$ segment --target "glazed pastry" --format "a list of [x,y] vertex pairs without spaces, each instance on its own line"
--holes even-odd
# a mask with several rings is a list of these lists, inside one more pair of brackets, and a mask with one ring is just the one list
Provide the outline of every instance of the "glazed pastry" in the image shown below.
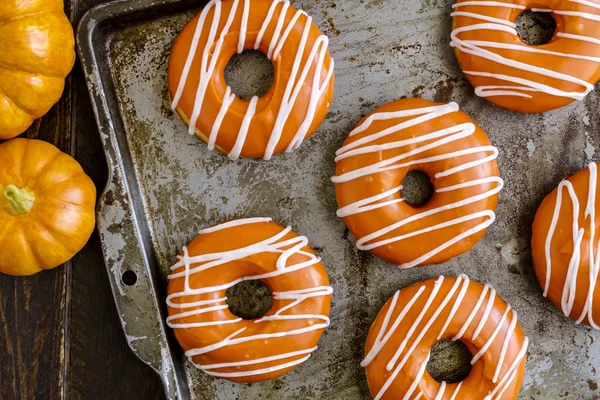
[[[190,134],[195,134],[213,149],[226,153],[233,159],[244,157],[270,159],[273,155],[297,149],[303,141],[314,133],[327,114],[333,95],[334,80],[333,73],[334,63],[328,50],[328,38],[319,31],[309,15],[291,6],[289,0],[211,0],[201,13],[188,23],[178,37],[173,47],[169,63],[168,82],[173,108],[188,126]],[[248,49],[260,50],[273,62],[275,76],[273,85],[265,96],[247,101],[239,99],[225,83],[224,70],[233,55]]]
[[[600,3],[596,0],[518,0],[508,1],[462,0],[453,5],[453,30],[451,34],[451,44],[454,48],[461,68],[475,89],[476,94],[505,109],[526,113],[539,113],[563,107],[576,100],[582,100],[594,87],[600,76]],[[556,31],[550,43],[537,46],[526,45],[520,38],[516,30],[515,20],[526,8],[533,11],[551,13],[557,23]]]
[[[499,297],[491,286],[470,281],[466,274],[458,277],[433,279],[413,285],[396,293],[383,307],[372,326],[367,339],[364,359],[361,364],[365,368],[370,390],[376,400],[416,399],[425,400],[500,400],[516,399],[525,371],[528,340],[517,320],[517,313]],[[430,355],[430,348],[438,341],[444,339],[461,340],[473,355],[471,372],[464,381],[452,384],[435,381],[426,370]]]
[[600,237],[595,232],[600,222],[599,201],[598,163],[591,163],[588,167],[560,183],[557,188],[544,199],[538,210],[533,224],[532,253],[536,274],[544,295],[563,311],[564,315],[572,317],[578,324],[582,322],[600,330],[600,295],[597,284],[598,274],[600,270]]
[[[290,227],[283,228],[265,217],[232,221],[203,230],[184,250],[177,263],[172,267],[167,300],[169,317],[167,321],[190,361],[209,375],[238,382],[259,382],[279,377],[311,357],[324,330],[330,324],[329,315],[332,290],[325,268],[308,244],[307,238],[294,233]],[[230,312],[226,303],[226,293],[229,288],[245,280],[259,280],[271,290],[273,297],[273,306],[263,317],[253,320],[238,318]]]
[[[349,136],[337,154],[336,176],[332,178],[340,208],[337,212],[357,239],[358,249],[372,251],[375,255],[406,268],[444,262],[471,249],[494,221],[498,194],[503,186],[496,161],[498,150],[491,145],[487,136],[455,103],[445,104],[434,103],[421,99],[405,99],[382,106],[365,118]],[[426,204],[417,207],[409,204],[402,198],[402,183],[407,173],[412,170],[424,171],[430,178],[436,192]]]

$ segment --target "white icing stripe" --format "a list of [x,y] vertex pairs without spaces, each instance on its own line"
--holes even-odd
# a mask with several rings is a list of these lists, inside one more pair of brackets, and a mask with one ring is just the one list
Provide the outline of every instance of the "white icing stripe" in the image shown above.
[[498,334],[500,330],[503,326],[508,314],[511,310],[510,305],[507,305],[506,311],[504,313],[500,321],[493,332],[484,345],[479,351],[478,353],[474,355],[471,364],[474,365],[485,353],[489,347],[493,342]]
[[[476,12],[470,7],[470,12],[454,11],[451,16],[477,19],[486,22],[462,26],[453,30],[451,34],[451,45],[462,52],[476,57],[480,57],[505,66],[533,73],[582,86],[585,90],[576,92],[567,92],[554,87],[530,80],[509,75],[492,73],[485,71],[464,71],[465,74],[492,78],[518,85],[496,85],[480,86],[475,88],[476,94],[481,97],[504,96],[512,96],[526,98],[533,98],[528,94],[522,92],[540,92],[555,96],[581,100],[595,87],[591,84],[574,76],[535,66],[505,57],[486,49],[492,49],[513,50],[588,61],[596,63],[600,62],[600,57],[593,57],[580,54],[572,54],[549,51],[531,46],[516,45],[507,43],[460,39],[461,34],[474,31],[496,31],[505,32],[514,36],[518,35],[515,29],[516,25],[511,21],[495,18]],[[526,7],[491,1],[479,1],[475,0],[456,3],[453,8],[466,6],[477,7],[505,7],[519,9],[525,9]],[[600,15],[576,11],[541,9],[531,9],[535,12],[549,12],[570,17],[579,17],[594,21],[600,21]],[[600,38],[594,38],[558,32],[558,37],[580,40],[600,45]],[[569,0],[573,2],[596,8],[600,8],[597,4],[584,0]]]
[[494,288],[490,286],[490,296],[486,305],[486,307],[478,325],[472,337],[472,341],[476,340],[485,325],[490,314],[496,297],[496,292]]
[[518,315],[517,315],[516,311],[512,310],[513,317],[506,333],[501,352],[497,367],[493,378],[493,382],[496,383],[502,368],[505,356],[508,349],[508,346],[512,337],[513,337],[514,331],[516,327]]
[[245,46],[245,42],[247,31],[248,20],[250,11],[250,0],[244,0],[244,6],[243,10],[239,37],[237,51],[240,55],[243,51]]
[[280,370],[292,367],[300,364],[307,360],[312,356],[309,353],[308,355],[300,359],[289,362],[271,367],[256,370],[244,371],[240,372],[222,373],[210,371],[203,371],[209,375],[222,378],[227,378],[244,377],[271,373]]
[[229,152],[229,157],[234,160],[238,159],[240,155],[247,136],[251,121],[255,114],[256,110],[256,106],[258,102],[259,98],[255,95],[250,102],[248,108],[241,125],[239,133],[234,146],[230,153]]
[[463,382],[459,382],[450,400],[455,400],[462,386]]
[[[319,52],[317,65],[314,76],[312,90],[306,117],[291,143],[292,147],[299,145],[298,141],[302,141],[314,118],[314,113],[319,99],[324,92],[333,74],[333,59],[330,60],[330,66],[327,74],[327,78],[322,85],[318,84],[326,53],[329,39],[326,36],[322,35],[316,40],[310,52],[306,62],[298,78],[297,77],[300,70],[300,64],[305,51],[309,33],[312,25],[312,17],[307,16],[301,40],[292,69],[292,72],[288,81],[282,101],[280,111],[278,115],[266,149],[264,159],[269,160],[272,156],[279,141],[283,133],[284,127],[296,103],[297,98],[304,85],[312,65],[311,62]],[[289,25],[274,53],[274,57],[277,58],[289,33],[293,26]],[[300,11],[296,14],[300,16]],[[288,147],[288,152],[292,148]]]
[[[373,122],[410,117],[414,117],[428,114],[425,120],[417,120],[413,125],[436,118],[439,116],[460,110],[458,104],[453,102],[444,105],[390,112],[375,113],[370,116],[361,124],[352,131],[348,136],[351,137],[359,134],[370,128]],[[373,141],[386,135],[400,130],[406,128],[401,124],[380,132],[379,136],[370,138],[369,142]],[[346,152],[353,147],[349,144],[336,152],[336,155]],[[365,144],[360,140],[352,143]]]
[[396,362],[399,357],[416,329],[421,321],[428,310],[431,304],[434,300],[444,280],[444,276],[440,276],[434,284],[434,288],[430,294],[425,305],[419,314],[416,320],[414,321],[404,339],[398,348],[396,352],[392,358],[388,363],[386,367],[387,371],[391,371],[396,366]]
[[[242,248],[223,252],[190,257],[186,247],[176,264],[171,268],[174,272],[168,279],[185,278],[183,291],[170,294],[166,300],[169,307],[182,310],[193,309],[170,315],[167,319],[168,325],[174,329],[185,329],[218,326],[240,322],[242,318],[235,318],[227,320],[217,320],[204,317],[205,321],[199,322],[192,321],[194,316],[207,315],[227,309],[226,298],[222,297],[192,302],[184,302],[186,297],[202,295],[213,295],[242,281],[271,278],[300,270],[319,263],[320,259],[313,254],[303,251],[308,244],[308,239],[300,236],[289,239],[283,239],[291,231],[291,227],[287,227],[277,234],[269,238]],[[193,357],[226,347],[252,341],[298,335],[326,328],[331,323],[326,315],[302,313],[302,302],[310,298],[331,296],[333,289],[329,286],[318,286],[273,293],[274,300],[290,302],[273,313],[253,322],[257,323],[266,323],[270,321],[305,320],[307,326],[285,331],[278,331],[271,333],[240,336],[247,328],[241,328],[223,340],[203,347],[187,350],[186,355],[191,361]],[[280,253],[274,271],[254,276],[242,277],[218,286],[203,286],[195,288],[190,288],[190,276],[237,260],[263,253]],[[226,378],[260,375],[292,367],[305,361],[317,347],[288,353],[283,353],[268,357],[220,364],[196,365],[210,375]],[[270,218],[253,218],[242,220],[235,220],[202,230],[201,235],[222,231],[238,226],[271,222]],[[215,372],[210,370],[225,368],[239,368],[243,366],[256,365],[293,358],[300,356],[305,357],[264,368],[249,370],[244,369],[234,372]],[[288,266],[288,259],[296,254],[308,259]],[[192,322],[176,322],[183,319],[190,321],[191,317]],[[287,311],[292,314],[282,314]]]
[[527,7],[511,3],[507,3],[495,1],[480,1],[474,0],[476,1],[462,1],[453,5],[452,8],[456,8],[470,6],[487,6],[500,7],[525,10]]
[[549,55],[563,57],[567,58],[578,59],[595,62],[600,62],[600,57],[594,57],[576,54],[564,53],[541,49],[535,47],[520,45],[506,44],[502,44],[495,42],[471,40],[470,44],[484,48],[500,48],[512,50],[516,50],[526,52]]
[[463,337],[466,330],[470,325],[475,316],[482,304],[486,294],[490,287],[487,283],[483,288],[481,295],[471,313],[459,331],[452,339],[454,341],[458,340]]
[[[468,137],[475,132],[475,125],[471,123],[459,124],[420,136],[382,144],[370,144],[375,141],[413,126],[429,121],[460,110],[456,103],[394,112],[376,113],[370,116],[349,135],[365,132],[374,122],[400,118],[414,117],[389,128],[374,132],[344,146],[337,152],[336,162],[346,158],[375,153],[386,150],[408,147],[410,150],[393,157],[332,177],[333,183],[345,183],[366,176],[396,169],[400,169],[415,165],[445,160],[451,160],[472,154],[489,153],[491,155],[458,165],[436,174],[435,179],[445,177],[486,163],[497,158],[498,150],[493,146],[482,146],[421,158],[412,158],[421,153],[431,154],[430,150],[439,148],[449,143]],[[369,250],[447,227],[483,218],[483,222],[449,240],[426,254],[411,262],[400,265],[400,268],[411,268],[429,259],[459,241],[488,228],[495,221],[495,213],[488,211],[477,212],[397,236],[379,240],[395,230],[410,223],[438,214],[474,203],[498,194],[504,186],[502,178],[491,176],[436,189],[437,194],[470,187],[478,187],[488,184],[494,184],[494,188],[453,203],[413,215],[358,239],[357,247],[362,250]],[[342,218],[386,207],[395,206],[403,201],[400,192],[402,187],[397,187],[375,195],[364,198],[339,209],[337,215]]]
[[263,223],[263,222],[267,223],[273,220],[270,218],[249,218],[243,219],[234,220],[211,227],[200,230],[199,233],[200,235],[205,234],[216,232],[222,230],[228,229],[233,227],[252,224]]
[[400,186],[384,192],[379,195],[364,199],[341,208],[337,212],[337,216],[341,218],[385,207],[389,205],[396,204],[404,201],[404,199],[395,199],[383,202],[378,202],[381,200],[401,192],[403,186]]
[[600,4],[585,0],[569,0],[569,2],[571,2],[581,4],[590,7],[595,8],[600,10]]
[[[485,21],[505,26],[512,28],[516,28],[516,23],[497,18],[491,17],[485,15],[469,12],[464,12],[458,11],[451,13],[452,18],[453,17],[461,16]],[[471,45],[473,41],[469,41]],[[497,44],[502,45],[501,42]]]
[[397,291],[394,296],[391,304],[385,316],[383,325],[379,332],[374,344],[369,352],[361,363],[361,366],[366,367],[379,353],[386,344],[416,301],[424,291],[426,287],[422,286],[417,292],[398,316],[386,334],[387,326],[394,310],[400,293],[400,291]]
[[183,93],[191,67],[199,42],[200,37],[202,33],[203,27],[208,13],[215,5],[214,0],[205,6],[201,13],[197,23],[196,29],[194,33],[188,54],[176,92],[172,102],[172,109],[175,111]]
[[[386,366],[386,370],[392,372],[374,398],[379,400],[390,387],[409,359],[419,354],[416,350],[421,344],[425,334],[429,331],[433,323],[437,322],[441,312],[452,302],[452,308],[441,332],[444,331],[460,306],[471,283],[467,275],[460,275],[432,313],[428,321],[423,325],[418,334],[413,338],[425,315],[431,312],[430,307],[436,299],[444,281],[443,275],[434,282],[425,304],[419,307],[420,313],[413,321],[407,332],[403,333],[404,339],[397,347],[393,356]],[[482,358],[497,339],[499,332],[507,326],[506,321],[508,314],[512,311],[512,317],[502,341],[501,351],[495,362],[496,366],[492,383],[496,384],[484,399],[491,400],[500,390],[500,396],[510,386],[516,377],[517,368],[525,356],[529,340],[525,337],[522,347],[508,368],[504,368],[504,362],[517,325],[517,315],[508,304],[506,310],[499,321],[495,318],[489,320],[489,324],[494,324],[493,332],[473,358],[473,364]],[[427,287],[422,285],[396,318],[390,328],[391,319],[398,305],[398,301],[401,291],[397,291],[391,300],[376,338],[361,364],[365,368],[377,357],[401,324],[402,320],[415,304]],[[485,285],[473,310],[458,333],[452,340],[458,340],[471,325],[488,292],[490,292],[490,300],[489,304],[493,304],[496,292],[491,286]],[[405,394],[403,399],[410,399],[418,387],[423,377],[426,366],[429,359],[429,354],[426,360],[421,364],[413,382]],[[478,331],[488,322],[488,317],[491,311],[487,308],[479,317]],[[446,382],[442,382],[434,400],[439,400],[443,398],[447,388]],[[456,387],[450,399],[456,399],[462,386],[462,381]],[[404,351],[410,339],[413,343]],[[400,362],[396,362],[403,353],[404,357]]]
[[445,381],[442,381],[439,389],[434,400],[442,400],[443,396],[445,392],[446,386],[447,385]]
[[517,369],[519,365],[526,355],[529,342],[528,337],[525,337],[521,348],[519,352],[506,372],[503,377],[500,381],[488,396],[486,396],[484,400],[491,400],[498,391],[500,388],[501,390],[496,398],[500,399],[505,390],[511,385],[516,376]]
[[561,10],[556,10],[537,8],[530,9],[534,12],[541,12],[554,13],[554,14],[578,17],[593,21],[600,22],[600,16],[588,13],[575,11]]
[[[333,76],[334,62],[330,56],[329,60],[330,64],[325,74],[325,79],[321,83],[321,78],[327,55],[329,39],[324,35],[320,35],[310,49],[309,55],[303,65],[303,57],[307,49],[309,33],[312,27],[312,18],[300,9],[296,11],[285,27],[284,26],[290,4],[288,0],[274,0],[270,7],[254,44],[255,49],[259,48],[266,32],[272,21],[278,5],[282,4],[276,23],[275,30],[266,55],[272,61],[278,58],[289,37],[301,17],[306,18],[301,42],[298,48],[286,88],[285,95],[278,113],[264,156],[266,160],[271,158],[282,135],[285,126],[300,94],[301,89],[305,87],[308,75],[314,66],[314,74],[310,96],[304,119],[285,151],[295,150],[301,145],[314,121],[317,107]],[[217,38],[218,29],[221,22],[222,0],[211,0],[205,7],[200,15],[177,89],[172,102],[172,109],[176,110],[184,91],[195,55],[210,11],[214,10],[207,42],[203,49],[199,84],[196,92],[193,110],[190,117],[188,133],[192,135],[196,133],[196,125],[202,111],[207,90],[214,75],[218,58],[225,39],[232,29],[232,25],[239,10],[238,4],[240,0],[234,0],[225,25]],[[239,158],[247,137],[256,110],[256,106],[259,99],[255,97],[250,102],[234,146],[229,155],[233,159]],[[233,103],[237,98],[228,87],[222,101],[219,113],[214,121],[209,137],[209,149],[213,150],[223,122]],[[243,0],[242,12],[237,49],[238,54],[244,51],[249,24],[251,0]]]
[[575,40],[588,42],[600,45],[600,39],[595,38],[591,37],[573,34],[567,33],[558,32],[556,35],[559,37],[562,37]]
[[[312,86],[318,88],[317,90],[312,92],[309,101],[309,105],[305,119],[299,128],[296,134],[288,146],[286,152],[297,150],[305,139],[309,129],[314,120],[314,118],[319,99],[323,96],[333,76],[333,71],[335,63],[333,59],[329,62],[331,63],[326,76],[322,83],[319,83],[329,40],[326,36],[321,36],[317,41],[313,50],[308,59],[311,60],[317,56],[317,66],[314,74]],[[316,54],[319,45],[321,45],[319,53]],[[302,77],[302,81],[306,80]]]
[[[423,146],[399,157],[393,159],[394,162],[404,159],[411,155],[418,154],[442,144],[461,139],[470,135],[474,132],[474,128],[473,124],[460,124],[414,138],[396,141],[378,145],[370,145],[350,150],[337,156],[335,162],[361,154],[365,154],[397,148],[402,148],[411,145],[421,143],[435,139],[443,138],[433,143]],[[350,178],[342,176],[335,179],[340,182]],[[391,165],[392,161],[377,165],[381,167]],[[377,172],[372,170],[367,170],[360,169],[367,174]],[[416,125],[416,123],[405,124],[411,126]],[[354,174],[349,177],[359,177]]]
[[[565,316],[571,316],[577,291],[577,283],[581,261],[582,243],[587,228],[579,226],[580,210],[580,202],[573,186],[569,180],[563,180],[557,187],[557,196],[553,215],[545,243],[546,276],[543,295],[547,298],[552,275],[552,265],[551,246],[558,221],[561,215],[564,189],[566,189],[572,205],[572,226],[571,233],[574,249],[570,259],[561,299],[561,308]],[[596,204],[598,172],[596,163],[591,162],[588,166],[589,175],[588,184],[587,202],[583,218],[589,222],[588,230],[589,234],[588,249],[588,277],[589,285],[583,311],[576,321],[578,325],[587,317],[590,325],[595,329],[600,329],[593,319],[593,300],[600,270],[600,241],[595,236]]]
[[600,241],[596,242],[595,236],[595,228],[596,214],[595,210],[598,172],[597,171],[597,166],[595,163],[589,166],[589,170],[590,174],[588,200],[584,216],[590,220],[590,234],[588,254],[590,265],[588,278],[590,283],[588,290],[588,294],[583,311],[577,322],[581,323],[587,314],[591,326],[597,329],[595,321],[593,319],[593,298],[600,269],[600,257],[596,257],[594,253],[594,244],[596,243],[596,254],[600,254]]
[[[424,336],[436,321],[439,315],[453,297],[460,284],[462,279],[469,279],[464,275],[460,275],[453,286],[440,305],[435,311],[413,342],[412,346],[409,347],[401,361],[397,364],[401,369],[408,360]],[[423,310],[411,328],[406,336],[405,341],[403,341],[387,366],[388,371],[392,370],[394,365],[402,354],[407,343],[410,339],[414,331],[428,310],[432,303],[428,300]],[[439,279],[430,297],[431,301],[433,301],[443,281]]]
[[[203,51],[199,84],[196,93],[193,110],[190,119],[188,133],[193,136],[196,131],[196,124],[201,112],[207,90],[210,82],[215,71],[218,57],[209,57],[209,49],[214,46],[214,54],[219,54],[221,50],[224,40],[230,29],[238,6],[239,0],[233,0],[232,10],[219,38],[215,44],[215,39],[220,19],[222,5],[220,0],[214,0],[215,1],[206,6],[209,7],[213,4],[215,5],[213,18],[208,40]],[[173,107],[178,106],[175,102]],[[189,58],[195,55],[188,55]],[[203,29],[200,25],[198,28]]]
[[[403,400],[409,400],[411,396],[417,388],[420,381],[424,375],[426,368],[427,364],[429,361],[430,357],[430,353],[429,352],[426,358],[421,365],[413,382],[411,385],[403,398]],[[416,398],[415,400],[421,397],[422,393],[422,391]]]
[[[346,153],[355,148],[377,140],[405,129],[440,117],[458,111],[459,107],[457,103],[451,101],[451,103],[439,106],[436,106],[406,110],[390,113],[374,113],[364,122],[352,131],[348,136],[351,137],[361,133],[369,129],[372,123],[376,121],[384,121],[415,116],[416,117],[359,139],[348,144],[336,151],[336,156],[341,156]],[[408,140],[406,143],[411,144]]]
[[455,301],[450,313],[449,314],[447,319],[437,338],[438,341],[443,337],[447,328],[454,317],[463,300],[470,283],[468,276],[464,280],[463,285],[460,291],[456,300]]
[[208,149],[212,151],[215,149],[215,145],[219,130],[226,115],[231,105],[236,97],[232,92],[232,89],[228,86],[225,94],[221,108],[213,125],[209,138],[208,145]]
[[292,352],[282,354],[274,356],[251,360],[232,363],[209,364],[203,365],[198,366],[205,370],[214,369],[218,369],[236,367],[242,366],[259,364],[283,359],[291,358],[300,355],[305,355],[314,352],[318,348],[313,346],[313,348]]

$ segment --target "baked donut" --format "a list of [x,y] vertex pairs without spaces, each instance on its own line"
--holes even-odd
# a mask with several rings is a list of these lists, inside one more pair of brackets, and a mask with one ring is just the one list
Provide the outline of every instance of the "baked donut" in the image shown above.
[[533,225],[532,246],[532,255],[537,278],[544,291],[543,294],[562,310],[565,316],[570,316],[575,319],[577,324],[584,323],[596,329],[600,329],[596,321],[600,322],[600,291],[597,282],[600,269],[600,235],[595,232],[600,222],[599,201],[598,163],[591,163],[587,168],[564,180],[542,202],[536,214]]
[[[600,76],[600,3],[596,0],[513,0],[509,1],[459,0],[453,7],[453,30],[451,34],[451,44],[454,48],[461,68],[475,89],[476,94],[503,108],[524,113],[539,113],[563,107],[576,100],[582,100],[594,87]],[[521,40],[516,30],[516,18],[527,8],[535,12],[551,12],[557,26],[554,36],[549,43],[537,46],[529,46]]]
[[[456,103],[442,104],[420,99],[404,99],[384,105],[369,115],[352,131],[342,147],[336,154],[336,174],[333,178],[339,208],[337,215],[342,218],[356,238],[358,249],[371,251],[376,255],[404,268],[444,262],[471,249],[481,238],[489,225],[494,222],[498,194],[503,186],[496,161],[498,150],[491,145],[487,136],[467,115],[460,111]],[[430,178],[436,192],[425,205],[413,206],[402,199],[402,183],[407,173],[412,170],[424,171]]]
[[[470,281],[466,274],[458,277],[433,279],[416,284],[397,292],[383,307],[370,329],[365,348],[365,357],[361,364],[365,368],[370,391],[376,400],[408,399],[435,400],[484,400],[516,399],[525,373],[528,339],[524,334],[517,320],[517,313],[499,297],[491,286]],[[449,339],[462,341],[473,355],[471,372],[465,380],[456,384],[439,383],[430,376],[426,369],[430,356],[430,349],[438,340]]]
[[[168,325],[174,329],[175,335],[190,361],[209,375],[238,382],[259,382],[279,377],[311,357],[324,330],[330,323],[329,316],[332,290],[325,268],[308,244],[307,238],[296,234],[290,227],[284,228],[264,217],[232,221],[203,230],[189,245],[172,268],[168,290]],[[273,306],[263,317],[253,320],[238,318],[230,312],[226,303],[226,290],[246,280],[259,280],[271,290],[273,297]]]
[[[217,149],[233,159],[241,157],[270,159],[274,154],[297,149],[305,139],[313,134],[326,116],[333,96],[334,80],[333,74],[334,64],[328,50],[328,37],[322,34],[306,13],[291,6],[289,0],[212,0],[204,8],[202,12],[186,25],[177,38],[171,52],[168,74],[168,85],[172,101],[172,107],[189,127],[189,134],[195,134],[207,144],[210,150]],[[233,55],[248,49],[260,50],[272,61],[275,73],[274,82],[267,94],[260,98],[255,96],[249,102],[238,98],[226,84],[224,70]]]

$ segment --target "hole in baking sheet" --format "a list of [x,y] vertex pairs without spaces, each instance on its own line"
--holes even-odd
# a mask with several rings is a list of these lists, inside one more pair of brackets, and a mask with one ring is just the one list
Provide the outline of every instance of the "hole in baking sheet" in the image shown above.
[[227,85],[231,87],[233,93],[239,98],[245,100],[250,100],[254,96],[262,97],[267,93],[273,84],[274,80],[274,69],[272,63],[265,54],[257,50],[249,50],[239,54],[235,54],[230,60],[225,70],[224,74]]
[[268,287],[258,280],[242,282],[228,289],[226,293],[227,298],[226,302],[229,307],[229,311],[235,315],[246,320],[250,320],[259,318],[266,314],[272,306],[273,303],[272,294]]
[[123,273],[122,277],[122,281],[125,285],[130,286],[132,286],[136,284],[137,280],[137,275],[134,271],[128,270]]
[[421,206],[425,204],[433,197],[434,191],[434,187],[429,176],[424,172],[418,170],[414,170],[408,172],[402,184],[403,188],[401,192],[402,196],[407,203],[413,206]]
[[469,376],[472,367],[471,365],[472,355],[463,342],[459,341],[453,341],[449,339],[445,339],[439,341],[432,346],[430,359],[426,368],[431,377],[440,383],[444,381],[449,384],[456,383],[463,381]]
[[545,44],[551,41],[555,33],[557,27],[556,22],[551,13],[545,12],[534,12],[531,10],[526,10],[518,16],[516,23],[516,29],[522,41],[528,45],[537,46]]

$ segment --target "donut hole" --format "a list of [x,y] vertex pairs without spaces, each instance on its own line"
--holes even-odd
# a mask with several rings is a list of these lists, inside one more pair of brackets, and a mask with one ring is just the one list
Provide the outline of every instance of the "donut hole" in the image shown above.
[[439,341],[432,346],[430,358],[426,368],[430,376],[438,382],[445,382],[449,384],[461,382],[465,380],[470,374],[472,367],[471,365],[472,355],[464,343],[460,341],[453,341],[449,339],[445,339]]
[[227,298],[226,302],[229,307],[229,311],[236,316],[246,320],[251,320],[259,318],[265,315],[273,305],[272,293],[268,287],[263,283],[257,280],[251,280],[239,283],[228,289],[226,293]]
[[519,36],[524,43],[533,46],[539,46],[550,42],[554,36],[557,26],[556,21],[550,12],[535,12],[530,9],[524,11],[517,17],[516,24],[517,25],[516,29]]
[[433,196],[434,192],[434,186],[428,174],[419,170],[414,170],[408,172],[403,181],[401,194],[406,203],[416,207],[425,205]]
[[225,68],[224,75],[226,83],[237,97],[243,100],[250,100],[255,96],[262,97],[269,91],[273,84],[274,80],[274,68],[272,63],[263,52],[256,50],[247,50],[239,54],[233,55]]

